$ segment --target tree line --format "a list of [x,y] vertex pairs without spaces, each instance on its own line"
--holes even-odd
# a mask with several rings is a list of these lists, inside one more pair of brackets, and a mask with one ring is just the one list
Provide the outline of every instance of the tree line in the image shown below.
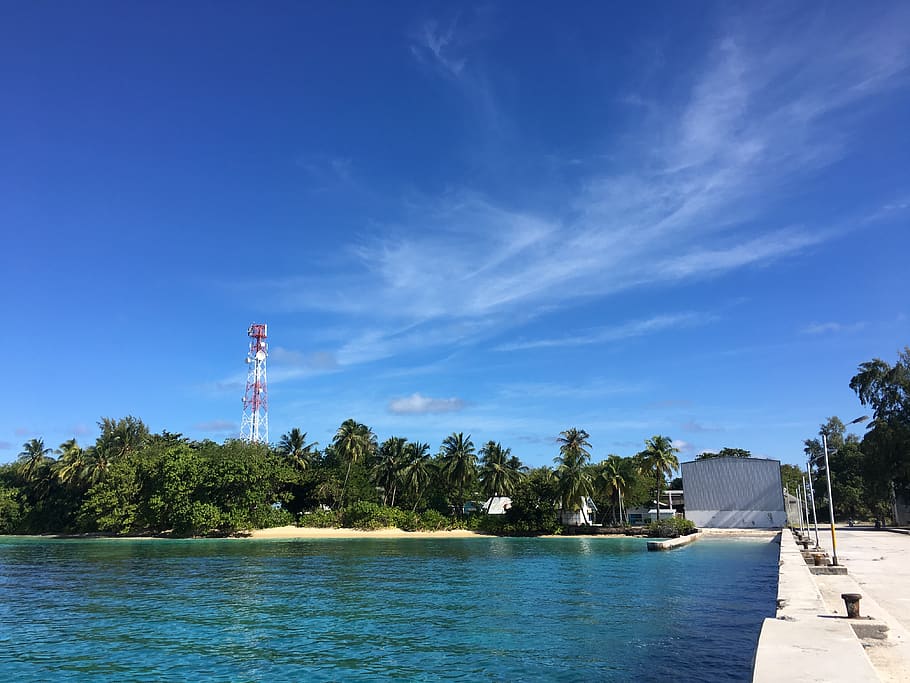
[[863,407],[871,410],[866,426],[865,434],[861,438],[847,433],[845,424],[836,416],[828,418],[819,428],[818,436],[804,441],[807,470],[800,469],[799,474],[812,473],[819,519],[828,520],[827,489],[824,454],[823,434],[827,443],[831,475],[835,519],[869,519],[886,520],[892,517],[895,503],[900,500],[910,503],[910,347],[904,347],[894,365],[877,358],[861,364],[849,384]]
[[[491,440],[477,448],[469,435],[459,432],[447,436],[434,454],[429,444],[393,435],[380,443],[371,428],[352,419],[343,422],[323,449],[298,428],[291,429],[275,444],[254,444],[232,439],[220,444],[209,440],[195,441],[171,432],[152,433],[140,419],[129,416],[120,419],[102,418],[95,443],[83,447],[73,438],[51,449],[38,437],[25,443],[17,461],[0,466],[0,533],[81,533],[203,535],[225,535],[244,530],[295,523],[306,525],[377,525],[389,521],[405,528],[443,528],[487,526],[487,530],[522,533],[551,532],[559,528],[558,510],[578,510],[586,497],[594,500],[606,524],[622,524],[625,507],[651,504],[667,486],[667,476],[679,467],[670,437],[657,435],[646,441],[644,450],[628,458],[612,454],[598,463],[592,462],[590,435],[581,428],[566,429],[555,441],[554,467],[529,468],[506,446]],[[513,504],[505,517],[493,521],[478,513],[478,503],[495,496],[510,496]]]

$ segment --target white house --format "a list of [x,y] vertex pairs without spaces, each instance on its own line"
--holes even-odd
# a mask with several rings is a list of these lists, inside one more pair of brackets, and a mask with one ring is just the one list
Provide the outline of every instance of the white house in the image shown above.
[[495,496],[490,498],[483,504],[482,509],[484,513],[491,515],[503,515],[511,506],[511,498],[506,496]]
[[[641,526],[657,520],[657,507],[648,508],[640,506],[631,508],[625,509],[626,521],[630,526]],[[667,503],[660,502],[660,518],[665,519],[676,516],[678,516],[675,510]]]
[[593,525],[595,521],[597,509],[593,501],[590,497],[586,497],[578,510],[566,510],[564,509],[559,511],[559,523],[569,526]]

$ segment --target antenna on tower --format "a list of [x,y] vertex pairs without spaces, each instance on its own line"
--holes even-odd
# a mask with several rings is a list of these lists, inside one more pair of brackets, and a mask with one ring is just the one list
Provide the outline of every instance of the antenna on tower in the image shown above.
[[268,353],[267,336],[267,325],[253,323],[248,330],[248,335],[251,339],[246,360],[248,367],[248,374],[243,402],[243,415],[241,425],[241,439],[253,443],[268,442],[268,403],[266,373],[266,361]]

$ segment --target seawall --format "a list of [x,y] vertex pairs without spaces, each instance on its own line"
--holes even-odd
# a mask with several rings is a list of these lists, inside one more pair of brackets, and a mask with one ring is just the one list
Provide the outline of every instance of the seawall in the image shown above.
[[760,683],[776,683],[781,680],[798,681],[815,681],[855,683],[880,680],[848,620],[831,614],[813,577],[789,529],[784,529],[780,535],[779,576],[776,617],[764,620],[755,655],[752,681]]

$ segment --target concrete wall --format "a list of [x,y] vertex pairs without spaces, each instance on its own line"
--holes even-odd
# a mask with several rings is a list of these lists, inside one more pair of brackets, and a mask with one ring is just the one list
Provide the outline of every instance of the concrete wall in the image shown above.
[[686,518],[692,521],[698,528],[781,528],[787,525],[787,516],[785,512],[780,510],[764,511],[751,510],[747,511],[713,510],[686,510]]
[[686,502],[686,517],[701,528],[779,528],[787,525],[779,461],[754,458],[710,458],[681,464],[681,469]]

